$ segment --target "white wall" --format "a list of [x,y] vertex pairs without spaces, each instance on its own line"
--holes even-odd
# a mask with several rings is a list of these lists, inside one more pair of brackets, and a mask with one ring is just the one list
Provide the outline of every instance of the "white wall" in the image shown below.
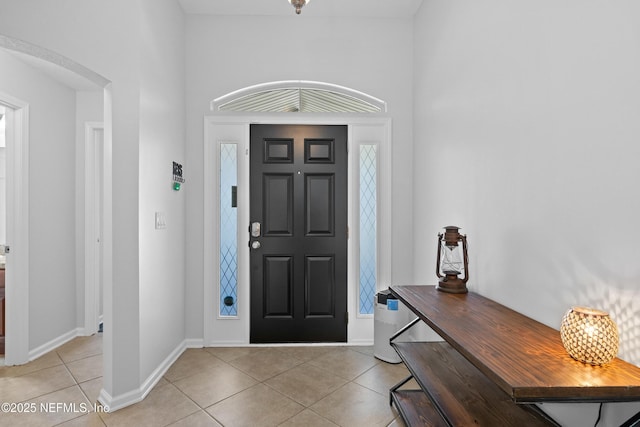
[[[425,0],[415,19],[414,131],[415,222],[422,222],[431,243],[442,226],[453,224],[469,235],[471,288],[557,329],[564,312],[572,305],[585,305],[607,310],[618,324],[621,335],[620,358],[640,365],[640,285],[640,265],[635,242],[640,239],[640,199],[636,196],[640,173],[638,166],[640,129],[640,40],[637,26],[640,8],[637,2],[562,1],[514,2],[503,0],[475,2]],[[414,241],[415,282],[434,284],[435,243],[425,245],[417,235]],[[564,425],[585,425],[585,416],[592,425],[598,413],[596,405],[544,407],[559,414]],[[613,405],[605,405],[604,425],[617,425],[631,414]]]
[[34,173],[30,176],[30,277],[29,308],[38,316],[31,316],[29,326],[29,348],[32,350],[76,329],[75,270],[75,114],[76,110],[75,91],[57,82],[44,73],[29,66],[4,50],[0,50],[0,91],[30,103],[30,141],[29,164]]
[[[153,224],[151,219],[141,217],[155,210],[167,212],[177,230],[182,227],[182,210],[169,195],[160,195],[155,189],[159,175],[170,181],[171,159],[179,160],[184,142],[183,130],[184,116],[175,112],[183,111],[180,64],[184,64],[184,57],[176,51],[175,46],[182,45],[181,12],[175,0],[116,0],[105,2],[97,0],[23,1],[0,0],[0,31],[4,34],[45,48],[71,59],[111,81],[108,100],[112,103],[112,129],[104,130],[108,141],[112,135],[112,147],[107,154],[113,164],[113,177],[109,185],[113,188],[112,241],[113,271],[108,273],[110,280],[105,286],[104,391],[115,400],[137,395],[141,389],[142,378],[157,367],[156,362],[169,356],[168,349],[175,350],[177,340],[184,337],[183,326],[184,312],[180,301],[170,301],[181,285],[174,280],[184,267],[180,259],[175,263],[166,262],[165,243],[170,240],[180,247],[183,243],[176,232],[153,241],[163,249],[150,248],[149,244],[141,245],[141,224]],[[163,17],[159,22],[150,24],[147,20],[148,16]],[[168,150],[167,154],[155,157],[153,144],[157,144],[157,152]],[[172,328],[165,335],[160,329],[170,323]],[[155,323],[160,311],[164,317],[159,325]],[[142,189],[153,193],[141,198]],[[167,33],[166,38],[160,36],[161,29]],[[168,43],[167,52],[161,42]]]
[[203,338],[203,191],[203,116],[213,114],[209,109],[209,101],[232,91],[259,83],[284,80],[308,80],[332,83],[356,89],[387,101],[393,129],[393,218],[393,279],[396,284],[411,283],[412,259],[401,255],[412,240],[411,217],[412,175],[411,171],[412,143],[411,91],[412,79],[411,55],[412,23],[411,19],[376,19],[320,18],[293,14],[285,17],[264,16],[254,17],[188,15],[186,26],[187,100],[187,146],[188,182],[184,187],[187,193],[187,265],[186,318],[187,338]]
[[[177,192],[172,189],[172,161],[184,164],[184,116],[185,112],[184,93],[184,29],[182,8],[175,2],[162,2],[151,1],[142,3],[140,30],[141,34],[140,81],[140,212],[139,220],[140,238],[140,333],[141,381],[145,380],[184,339],[185,248],[184,201],[185,195],[183,191]],[[165,213],[166,229],[155,230],[155,211]],[[186,180],[191,181],[190,166],[185,164],[183,169]]]

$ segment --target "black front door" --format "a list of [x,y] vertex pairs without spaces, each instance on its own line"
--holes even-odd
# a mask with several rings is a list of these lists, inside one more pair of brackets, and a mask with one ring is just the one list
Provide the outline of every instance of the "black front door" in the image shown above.
[[347,342],[347,126],[287,125],[251,125],[250,213],[251,315],[250,342],[255,343],[296,342]]

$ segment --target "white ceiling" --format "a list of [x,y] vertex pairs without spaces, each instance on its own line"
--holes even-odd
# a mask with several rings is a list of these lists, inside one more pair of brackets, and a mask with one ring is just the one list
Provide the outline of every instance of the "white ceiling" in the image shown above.
[[[413,16],[420,6],[423,0],[310,0],[308,4],[302,8],[301,16],[318,17],[334,16],[392,18]],[[295,16],[295,9],[289,4],[288,0],[178,0],[186,14],[238,15],[286,15]]]

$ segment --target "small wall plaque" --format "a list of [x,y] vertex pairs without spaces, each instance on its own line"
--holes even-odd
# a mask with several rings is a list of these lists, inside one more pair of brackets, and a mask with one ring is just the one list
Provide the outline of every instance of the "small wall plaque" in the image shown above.
[[181,186],[185,181],[183,177],[183,175],[182,164],[180,164],[174,161],[173,164],[173,188],[175,191],[179,191],[181,187]]

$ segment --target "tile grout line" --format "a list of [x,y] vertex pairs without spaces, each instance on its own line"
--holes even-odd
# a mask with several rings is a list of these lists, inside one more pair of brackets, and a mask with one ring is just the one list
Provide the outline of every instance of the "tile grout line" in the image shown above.
[[[224,427],[222,423],[210,414],[206,409],[202,407],[181,389],[172,382],[163,376],[166,381],[176,389],[186,398],[197,406],[199,410],[187,415],[179,420],[177,420],[172,423],[167,425],[167,427],[172,425],[193,415],[199,412],[203,412],[210,418],[220,425]],[[219,402],[213,403],[215,404]],[[198,374],[193,374],[196,375]],[[189,377],[184,377],[187,378]]]
[[[175,383],[164,376],[163,377],[168,383],[172,385],[184,396],[198,407],[200,411],[196,411],[184,417],[180,420],[176,420],[175,422],[168,425],[167,427],[193,415],[198,412],[202,411],[210,418],[214,420],[218,424],[223,427],[224,425],[204,408],[196,402],[179,387]],[[254,385],[246,389],[241,390],[209,406],[213,406],[234,396],[250,388],[256,386]],[[213,354],[207,351],[202,349],[219,361],[225,364],[234,367],[229,363],[221,359]],[[176,381],[179,381],[199,374],[194,374],[189,376],[177,379]],[[241,371],[246,375],[255,380],[256,379],[247,374]]]
[[[71,371],[64,360],[63,361],[63,366],[64,366],[66,370],[73,379],[75,383],[75,385],[79,387],[79,384],[76,378]],[[59,354],[58,356],[60,357]],[[61,359],[62,361],[62,358]]]
[[[91,355],[68,362],[66,362],[56,349],[54,350],[64,366],[74,380],[75,384],[78,388],[86,400],[86,401],[90,403],[91,407],[95,404],[102,406],[98,401],[92,402],[87,394],[80,385],[78,381],[71,371],[67,364],[75,362],[99,355],[103,355],[103,351],[97,354]],[[105,421],[100,414],[96,412],[100,421],[103,426],[107,426]],[[85,416],[89,414],[84,414],[80,416]],[[101,376],[96,378],[102,378],[102,374]],[[100,336],[101,341],[103,336]],[[88,380],[87,381],[95,379],[95,378]],[[76,419],[81,417],[76,417]]]
[[[89,402],[92,408],[93,403],[90,400],[88,396],[82,388],[80,384],[69,368],[60,355],[56,351],[56,353],[63,363],[63,365],[69,374],[73,379],[75,383],[75,387],[77,387],[83,397],[85,398],[86,402]],[[57,425],[62,424],[74,420],[87,415],[88,414],[78,414],[80,415]],[[102,419],[98,413],[99,418],[103,425],[106,425],[103,419]],[[70,386],[65,388],[74,387]],[[59,391],[64,389],[60,389]]]

